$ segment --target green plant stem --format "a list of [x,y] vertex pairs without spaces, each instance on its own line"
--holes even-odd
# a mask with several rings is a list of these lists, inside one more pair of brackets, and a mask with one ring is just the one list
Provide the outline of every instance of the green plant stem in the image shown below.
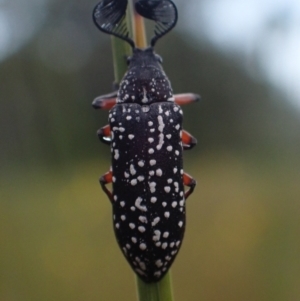
[[174,301],[173,296],[172,289],[172,285],[170,271],[169,271],[160,282],[154,283],[150,283],[150,284],[143,282],[138,276],[137,279],[137,286],[138,300],[141,301]]
[[113,58],[114,72],[115,82],[118,84],[124,75],[127,69],[126,58],[129,54],[130,52],[130,48],[127,43],[113,36],[111,39],[112,43],[112,50]]

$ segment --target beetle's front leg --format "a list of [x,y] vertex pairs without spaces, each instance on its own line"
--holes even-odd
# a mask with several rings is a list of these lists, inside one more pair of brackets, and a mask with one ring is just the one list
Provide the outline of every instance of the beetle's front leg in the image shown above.
[[183,149],[186,150],[192,149],[197,143],[197,139],[191,135],[191,134],[184,130],[182,130],[182,137],[181,137],[183,145]]
[[184,185],[189,187],[189,188],[185,193],[185,199],[187,199],[193,192],[196,185],[196,182],[191,176],[184,172],[183,175],[183,181]]
[[200,100],[200,96],[196,94],[192,93],[185,93],[181,94],[175,94],[174,96],[174,100],[176,104],[180,105],[184,105],[199,101]]
[[100,177],[99,181],[101,186],[103,190],[106,194],[111,202],[113,202],[113,196],[111,190],[110,192],[106,186],[106,185],[112,183],[112,179],[113,175],[111,170],[110,170]]
[[92,106],[96,109],[109,110],[116,104],[116,100],[118,91],[116,91],[100,96],[96,97],[92,103]]
[[106,144],[110,145],[111,141],[111,132],[110,125],[107,125],[101,128],[97,131],[97,134],[101,142],[105,143]]

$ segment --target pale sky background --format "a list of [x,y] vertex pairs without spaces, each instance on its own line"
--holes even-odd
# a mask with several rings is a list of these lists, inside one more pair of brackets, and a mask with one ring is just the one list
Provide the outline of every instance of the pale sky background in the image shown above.
[[[216,46],[225,55],[238,57],[244,64],[250,75],[254,77],[263,75],[269,82],[283,92],[300,111],[300,0],[209,0],[201,1],[185,0],[185,10],[180,12],[180,27],[186,26],[186,30],[190,30],[202,42],[204,38]],[[0,61],[15,52],[26,43],[39,28],[41,23],[46,19],[48,0],[0,0]]]
[[217,47],[228,55],[240,56],[251,74],[251,65],[255,62],[259,65],[259,69],[269,82],[279,88],[293,103],[300,110],[300,0],[206,0],[201,2],[196,1],[192,3],[186,13],[190,15],[195,15],[195,11],[199,12],[197,20],[190,18],[186,20],[188,27],[202,36],[207,39]]

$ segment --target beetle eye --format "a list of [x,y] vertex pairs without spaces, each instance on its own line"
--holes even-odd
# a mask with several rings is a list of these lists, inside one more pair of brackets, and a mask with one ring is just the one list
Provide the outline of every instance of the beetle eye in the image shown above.
[[126,59],[127,65],[129,65],[131,61],[132,57],[127,57]]
[[163,61],[162,57],[156,54],[155,55],[156,59],[161,65],[163,62]]

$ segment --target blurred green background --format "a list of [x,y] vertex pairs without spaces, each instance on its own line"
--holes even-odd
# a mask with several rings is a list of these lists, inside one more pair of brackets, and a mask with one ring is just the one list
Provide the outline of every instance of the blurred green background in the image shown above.
[[[0,18],[12,18],[12,29],[19,35],[10,35],[10,49],[0,61],[0,123],[1,127],[0,182],[0,301],[95,300],[135,300],[135,278],[117,246],[112,229],[110,203],[98,185],[98,177],[109,169],[109,148],[98,141],[96,130],[106,124],[108,113],[92,110],[91,103],[94,97],[111,91],[113,76],[112,60],[109,37],[99,32],[92,23],[91,13],[96,1],[31,0],[26,2],[2,0],[0,4]],[[205,39],[198,39],[197,34],[175,30],[159,42],[156,51],[164,57],[164,68],[172,82],[175,93],[192,92],[201,94],[202,102],[184,107],[186,129],[199,139],[197,148],[185,153],[185,170],[197,179],[199,185],[187,204],[188,223],[184,244],[172,268],[176,300],[233,301],[295,301],[300,299],[300,227],[299,223],[300,205],[300,156],[300,114],[281,91],[267,82],[261,74],[250,75],[238,57],[225,55]],[[177,1],[179,13],[185,9],[185,1]],[[184,19],[177,26],[184,26]]]

